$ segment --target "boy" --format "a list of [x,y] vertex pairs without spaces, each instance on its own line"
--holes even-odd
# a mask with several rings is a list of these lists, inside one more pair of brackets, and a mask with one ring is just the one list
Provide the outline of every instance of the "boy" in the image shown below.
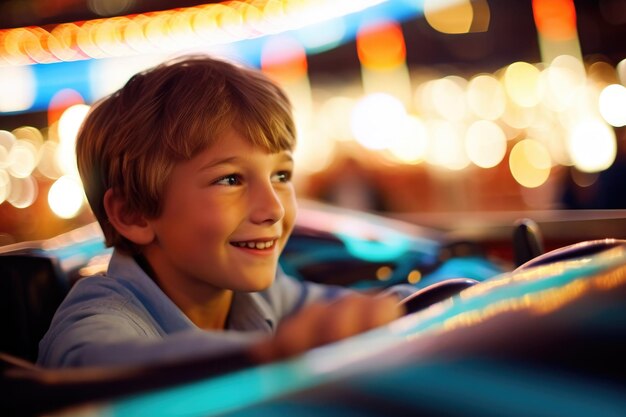
[[[293,228],[296,206],[291,176],[296,133],[289,102],[284,93],[261,73],[208,57],[190,57],[166,63],[131,78],[123,88],[94,106],[85,121],[77,139],[77,162],[88,200],[102,228],[108,246],[115,247],[106,276],[85,277],[76,284],[58,310],[45,337],[41,340],[38,364],[55,367],[142,364],[187,356],[217,354],[235,349],[246,350],[255,360],[264,361],[290,356],[389,322],[401,314],[395,298],[350,294],[345,290],[294,281],[278,270],[278,258]],[[338,302],[329,300],[341,292]]]

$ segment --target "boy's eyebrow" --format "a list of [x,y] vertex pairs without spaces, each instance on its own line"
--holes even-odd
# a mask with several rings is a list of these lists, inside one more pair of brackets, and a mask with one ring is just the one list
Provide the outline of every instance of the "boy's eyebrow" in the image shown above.
[[[237,156],[232,156],[212,161],[200,167],[197,171],[202,171],[217,166],[231,163],[235,163],[243,159]],[[282,152],[281,160],[289,162],[293,162],[293,158],[291,154],[286,152]]]
[[214,160],[204,165],[197,170],[201,171],[212,168],[212,167],[225,164],[236,162],[241,159],[242,158],[240,158],[236,156],[232,156],[232,157],[223,158],[223,159]]

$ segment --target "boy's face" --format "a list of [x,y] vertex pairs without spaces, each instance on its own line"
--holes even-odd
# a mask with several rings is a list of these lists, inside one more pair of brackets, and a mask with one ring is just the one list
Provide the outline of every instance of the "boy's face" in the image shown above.
[[192,159],[176,165],[165,193],[164,209],[159,218],[148,220],[155,234],[155,241],[146,247],[144,253],[161,282],[191,296],[195,293],[214,288],[242,291],[260,291],[271,285],[275,276],[279,256],[292,230],[296,213],[295,193],[290,179],[293,168],[291,152],[268,153],[256,147],[234,130],[230,130],[215,144]]

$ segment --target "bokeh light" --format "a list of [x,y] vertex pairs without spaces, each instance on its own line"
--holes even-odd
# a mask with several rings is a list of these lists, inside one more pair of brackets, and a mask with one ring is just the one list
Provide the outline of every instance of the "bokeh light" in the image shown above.
[[424,0],[423,5],[424,16],[426,20],[432,28],[440,32],[448,34],[452,34],[469,33],[474,16],[474,12],[470,0],[461,0],[452,2],[437,0]]
[[9,197],[11,190],[11,177],[4,169],[0,168],[0,205]]
[[471,163],[465,151],[464,142],[465,131],[463,130],[462,125],[445,120],[429,120],[426,124],[429,140],[429,147],[426,156],[426,161],[430,164],[452,170],[460,170],[465,168]]
[[464,89],[466,82],[463,78],[455,76],[449,76],[444,78],[432,81],[429,90],[430,98],[438,115],[446,119],[453,121],[461,121],[465,119],[467,115],[467,108]]
[[532,3],[535,22],[538,30],[541,35],[549,39],[557,41],[561,41],[570,39],[576,36],[576,12],[573,0],[533,0]]
[[549,152],[542,143],[532,139],[525,139],[515,144],[511,152],[509,158],[509,165],[511,173],[515,180],[521,185],[527,188],[535,188],[544,184],[550,175],[551,169],[551,160]]
[[36,93],[36,81],[32,66],[0,66],[0,112],[15,112],[27,110],[34,104]]
[[390,137],[390,143],[387,149],[395,161],[407,164],[416,164],[424,160],[429,144],[428,133],[423,121],[417,117],[409,114],[405,119],[402,130],[399,132],[398,136]]
[[466,134],[465,143],[466,151],[469,158],[474,164],[482,168],[490,168],[499,164],[503,159],[506,153],[507,145],[507,141],[504,133],[498,125],[490,121],[485,120],[481,120],[473,123],[468,129]]
[[604,88],[601,93],[599,99],[599,110],[603,118],[611,125],[615,127],[621,127],[626,125],[626,87],[618,84],[613,84]]
[[67,176],[61,176],[51,187],[48,194],[48,202],[51,209],[58,217],[66,219],[75,217],[79,212],[83,206],[84,196],[82,185],[74,178]]
[[32,205],[36,199],[38,194],[38,186],[36,180],[31,176],[23,178],[10,177],[11,184],[10,185],[10,192],[6,200],[16,208],[26,208]]
[[4,169],[8,167],[9,161],[8,156],[16,140],[15,136],[12,133],[5,130],[0,130],[0,169]]
[[509,101],[501,118],[502,121],[514,129],[523,130],[532,126],[537,121],[537,107],[523,107]]
[[571,56],[566,55],[562,55],[555,58],[550,65],[542,73],[541,78],[542,92],[543,90],[542,102],[545,106],[554,111],[560,112],[565,110],[575,102],[575,97],[580,94],[586,83],[586,76],[583,64],[577,59]]
[[577,169],[584,172],[596,172],[604,170],[611,166],[615,159],[617,150],[616,140],[614,131],[601,120],[589,118],[578,122],[572,129],[569,139],[569,151],[573,162]]
[[361,145],[369,149],[376,150],[381,150],[387,147],[392,137],[397,137],[402,135],[402,131],[405,121],[406,111],[402,103],[396,98],[390,95],[382,93],[375,93],[367,96],[358,101],[353,110],[351,116],[351,129],[354,137]]
[[389,21],[383,21],[368,24],[362,27],[357,34],[356,39],[356,43],[359,60],[365,68],[377,70],[382,70],[394,68],[404,63],[406,58],[406,48],[404,38],[401,27],[397,22]]
[[321,107],[318,113],[320,120],[319,124],[325,135],[335,140],[342,141],[347,141],[353,139],[350,123],[350,116],[357,100],[343,96],[335,96],[325,101]]
[[518,105],[522,107],[533,107],[538,103],[542,96],[539,81],[540,72],[538,68],[526,62],[516,62],[508,66],[504,74],[504,87],[509,97]]
[[305,50],[298,40],[292,37],[286,36],[271,37],[264,45],[261,54],[261,67],[262,71],[275,80],[282,83],[295,82],[307,76],[307,59]]
[[37,158],[38,150],[32,143],[22,140],[17,140],[13,145],[7,156],[7,170],[14,178],[25,178],[29,176],[35,168],[37,164]]
[[59,146],[58,142],[49,139],[48,141],[44,142],[39,151],[37,171],[44,176],[50,179],[56,179],[62,176],[63,172],[58,164],[57,154]]
[[84,104],[84,99],[76,90],[69,88],[65,88],[56,92],[53,96],[48,106],[48,126],[59,120],[64,111],[70,106],[78,104]]
[[487,74],[481,74],[471,79],[467,87],[467,101],[473,113],[480,118],[488,120],[495,120],[501,117],[504,112],[506,105],[506,96],[503,88],[499,81],[494,76]]
[[618,64],[616,68],[618,75],[621,84],[626,86],[626,59],[622,59]]
[[88,105],[80,104],[72,106],[65,110],[58,122],[58,128],[60,143],[57,152],[57,160],[64,173],[78,177],[76,163],[75,148],[76,138],[81,125],[90,108]]
[[111,16],[120,14],[126,11],[133,4],[133,0],[88,0],[87,3],[88,8],[95,13],[101,16]]
[[322,171],[330,165],[335,149],[336,142],[327,136],[314,129],[303,130],[299,129],[298,144],[294,153],[294,159],[299,172],[310,174]]

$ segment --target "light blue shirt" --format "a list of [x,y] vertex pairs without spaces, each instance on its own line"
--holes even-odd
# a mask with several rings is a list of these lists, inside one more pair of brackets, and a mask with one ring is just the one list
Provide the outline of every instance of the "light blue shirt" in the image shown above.
[[39,346],[38,364],[47,367],[72,367],[98,365],[119,365],[142,364],[184,357],[218,354],[243,348],[265,336],[272,334],[280,320],[298,310],[304,305],[316,300],[329,299],[347,291],[340,287],[326,286],[298,281],[279,271],[272,286],[265,291],[253,293],[235,292],[225,331],[208,331],[200,329],[187,317],[130,256],[114,251],[106,274],[89,277],[79,280],[73,287],[55,314],[50,327]]

